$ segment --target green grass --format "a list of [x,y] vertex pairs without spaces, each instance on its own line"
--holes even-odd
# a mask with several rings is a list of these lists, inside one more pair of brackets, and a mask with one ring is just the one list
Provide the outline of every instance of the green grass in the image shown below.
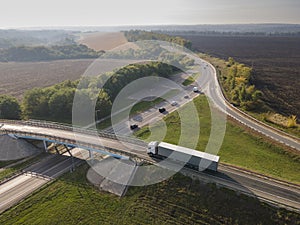
[[175,89],[173,89],[169,91],[162,96],[160,97],[158,97],[151,101],[142,101],[133,106],[130,112],[130,115],[134,115],[145,111],[164,101],[164,100],[174,96],[179,93],[179,91]]
[[[238,126],[231,121],[227,121],[227,127],[223,143],[218,155],[220,156],[220,161],[224,163],[235,165],[270,176],[297,183],[300,183],[300,159],[299,155],[288,152],[281,148],[266,141],[261,137],[252,135],[246,130]],[[211,122],[209,106],[205,96],[199,96],[194,100],[194,104],[197,106],[200,123],[200,135],[196,150],[204,151],[210,135],[210,124]],[[181,123],[178,112],[174,112],[164,118],[167,125],[167,131],[163,141],[175,144],[178,144],[178,140],[181,132]],[[135,135],[140,138],[148,141],[157,140],[164,135],[164,129],[162,129],[162,122],[159,122],[151,128],[151,133],[148,127],[145,127],[136,132]],[[189,121],[185,119],[185,123],[191,128],[187,135],[191,140],[199,137],[193,134],[194,128],[193,119]],[[186,116],[185,118],[193,118],[193,115],[190,114],[189,103],[181,108]],[[189,144],[188,140],[181,145],[189,147]]]
[[106,129],[107,128],[111,126],[112,125],[111,122],[111,118],[110,117],[106,119],[101,122],[96,124],[96,128],[100,130]]
[[[7,177],[8,177],[18,172],[27,167],[31,164],[38,161],[42,158],[45,157],[46,153],[42,153],[21,163],[16,165],[3,170],[3,171],[0,172],[0,181]],[[16,162],[19,160],[15,160],[12,162]]]
[[277,129],[290,134],[296,137],[300,138],[300,127],[299,123],[297,127],[286,128],[288,127],[281,126],[275,123],[270,122],[265,119],[265,115],[266,113],[248,112],[247,112],[248,114],[261,121]]
[[193,74],[183,81],[182,85],[186,86],[190,85],[195,82],[197,78],[200,74],[199,73],[195,73]]
[[161,98],[157,98],[151,101],[142,101],[133,106],[130,112],[130,115],[134,115],[138,113],[140,113],[148,109],[153,107],[157,104],[158,104],[165,100]]
[[[150,101],[141,101],[136,104],[132,107],[129,115],[132,116],[145,111],[164,101],[164,100],[169,98],[177,94],[178,94],[178,90],[171,90],[169,91],[161,97],[155,98],[154,100]],[[97,124],[97,129],[99,129],[101,130],[109,127],[113,125],[111,123],[111,119],[110,117]],[[119,119],[116,115],[115,120],[116,121],[120,121],[124,119],[122,114]]]
[[9,165],[19,161],[20,160],[10,160],[8,161],[0,161],[0,168],[2,168]]
[[100,192],[87,183],[85,176],[89,165],[84,164],[73,173],[65,174],[62,178],[45,187],[28,198],[15,207],[5,212],[0,215],[0,224],[10,225],[25,224],[35,225],[36,224],[66,224],[70,225],[75,224],[128,224],[132,225],[137,224],[170,224],[174,225],[179,224],[292,224],[300,220],[299,214],[289,212],[285,210],[273,208],[262,203],[256,199],[241,195],[237,195],[233,192],[223,188],[219,189],[212,184],[208,185],[201,184],[181,175],[176,175],[165,181],[154,185],[143,187],[130,187],[125,197],[121,198],[115,196],[104,192]]
[[[161,98],[157,98],[152,101],[142,101],[133,106],[130,112],[130,115],[134,115],[144,111],[163,101],[163,99]],[[100,123],[97,124],[97,129],[104,129],[109,127],[113,124],[111,124],[111,119],[110,117],[104,120]],[[122,120],[122,118],[119,119]]]

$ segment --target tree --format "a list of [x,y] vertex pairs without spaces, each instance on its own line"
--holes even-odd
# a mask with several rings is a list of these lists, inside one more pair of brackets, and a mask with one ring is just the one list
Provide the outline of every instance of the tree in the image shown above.
[[109,96],[105,91],[104,89],[101,89],[98,96],[96,104],[96,119],[99,119],[104,118],[104,117],[109,115],[111,111],[112,103]]
[[48,88],[49,89],[34,88],[34,89],[27,91],[25,94],[22,105],[23,107],[23,111],[25,116],[31,118],[47,118],[48,115],[49,117],[49,112],[48,101],[50,97],[55,90],[53,87],[52,89]]
[[16,98],[6,95],[0,95],[0,118],[3,119],[20,119],[21,112],[21,108],[19,103]]
[[70,88],[65,88],[58,91],[51,96],[48,103],[50,112],[51,113],[51,117],[53,117],[56,119],[66,119],[70,121],[71,121],[72,115],[72,108],[75,90],[76,89]]

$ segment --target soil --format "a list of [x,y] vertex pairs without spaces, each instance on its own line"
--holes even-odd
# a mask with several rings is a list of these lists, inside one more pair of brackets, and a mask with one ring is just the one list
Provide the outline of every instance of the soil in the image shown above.
[[82,34],[78,42],[81,44],[87,45],[88,47],[97,51],[104,50],[110,50],[115,48],[128,42],[127,41],[127,40],[123,33],[119,32],[107,33],[99,32],[94,33]]
[[295,115],[300,119],[300,97],[299,93],[300,83],[300,37],[252,36],[214,36],[192,35],[182,36],[191,41],[195,50],[212,55],[213,56],[225,59],[232,56],[236,61],[241,62],[253,67],[254,72],[252,82],[255,86],[263,92],[266,104],[276,112],[286,115],[286,116]]
[[77,60],[65,60],[42,62],[30,62],[22,63],[18,62],[0,63],[0,94],[9,94],[21,99],[25,91],[29,90],[35,87],[45,87],[53,85],[62,82],[66,80],[75,80],[79,79],[84,72],[93,61],[93,59],[81,59]]

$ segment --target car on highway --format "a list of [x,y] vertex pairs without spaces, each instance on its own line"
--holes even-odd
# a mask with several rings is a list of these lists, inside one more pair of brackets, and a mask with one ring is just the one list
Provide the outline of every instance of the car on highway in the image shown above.
[[162,113],[166,112],[166,109],[164,107],[160,107],[159,110],[160,113]]
[[198,90],[199,92],[198,87],[193,87],[193,92],[198,92]]
[[136,124],[132,124],[131,126],[130,124],[130,129],[133,130],[138,128],[138,125]]
[[172,101],[171,104],[172,106],[176,106],[178,103],[176,101]]

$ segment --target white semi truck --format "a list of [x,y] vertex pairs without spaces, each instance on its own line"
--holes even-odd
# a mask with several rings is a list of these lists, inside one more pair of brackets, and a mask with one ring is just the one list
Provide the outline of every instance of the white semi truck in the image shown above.
[[173,161],[177,162],[186,166],[200,171],[207,170],[217,171],[219,160],[219,156],[187,148],[163,142],[152,141],[148,145],[147,153],[152,157],[163,159],[167,158]]

